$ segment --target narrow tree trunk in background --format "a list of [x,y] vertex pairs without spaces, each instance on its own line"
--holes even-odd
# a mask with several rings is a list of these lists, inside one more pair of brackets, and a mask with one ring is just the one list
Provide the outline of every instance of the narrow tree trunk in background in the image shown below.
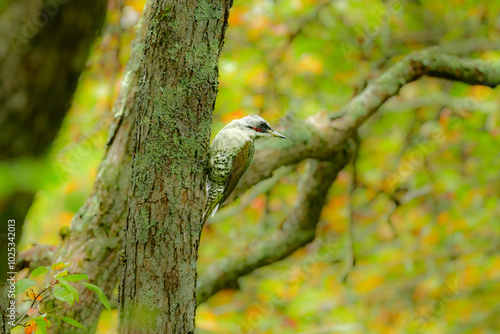
[[0,288],[0,308],[2,311],[2,316],[1,314],[2,319],[0,321],[0,333],[9,333],[10,331],[10,325],[8,324],[7,313],[7,309],[9,305],[9,299],[5,296],[7,296],[7,292],[5,289],[9,286],[5,285],[1,285]]
[[144,46],[144,55],[140,68],[141,77],[136,98],[137,106],[137,122],[134,139],[134,156],[132,164],[131,189],[124,247],[125,251],[124,268],[119,290],[120,298],[120,333],[194,333],[194,320],[196,305],[196,265],[202,212],[205,201],[205,167],[208,151],[211,126],[211,118],[218,86],[218,61],[223,42],[231,1],[160,0],[152,2],[150,22]]
[[[64,261],[73,263],[68,270],[72,273],[84,273],[88,275],[90,281],[100,287],[109,298],[118,281],[119,261],[118,252],[121,248],[121,235],[128,210],[127,198],[130,186],[130,170],[136,113],[135,105],[136,91],[140,61],[143,53],[143,44],[149,20],[149,4],[146,3],[138,28],[137,35],[131,46],[131,52],[118,98],[114,106],[115,119],[111,129],[106,152],[99,166],[97,175],[92,192],[87,201],[80,209],[73,219],[69,235],[63,241],[55,257],[54,262]],[[96,294],[86,289],[78,287],[81,298],[79,302],[71,306],[63,305],[62,315],[69,316],[83,324],[88,330],[82,330],[59,320],[53,322],[53,333],[91,333],[95,331],[103,307]]]
[[0,104],[1,108],[0,121],[0,160],[24,156],[39,157],[45,153],[52,143],[58,131],[63,119],[71,104],[71,99],[78,83],[78,79],[85,66],[90,48],[104,22],[107,6],[107,0],[74,1],[58,0],[45,2],[36,0],[13,1],[0,17],[0,36],[2,36],[0,51]]
[[[76,1],[59,0],[51,1],[26,0],[22,1],[11,1],[2,10],[0,20],[0,162],[21,157],[36,158],[42,157],[49,149],[71,104],[71,100],[93,42],[104,21],[107,7],[107,0]],[[17,190],[0,199],[0,285],[5,282],[6,264],[6,228],[8,219],[16,219],[16,240],[19,242],[25,217],[37,189]],[[3,333],[4,309],[0,306],[0,333]]]

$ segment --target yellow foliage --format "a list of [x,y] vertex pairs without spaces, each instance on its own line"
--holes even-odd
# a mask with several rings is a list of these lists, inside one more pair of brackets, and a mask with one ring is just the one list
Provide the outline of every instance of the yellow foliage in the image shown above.
[[94,180],[97,175],[97,173],[98,169],[95,167],[89,169],[88,179],[90,180]]
[[437,217],[437,221],[438,225],[444,226],[445,225],[449,222],[450,218],[450,216],[449,212],[441,212]]
[[247,75],[246,81],[248,85],[255,88],[259,88],[263,87],[267,84],[268,78],[266,71],[262,68],[256,68]]
[[256,94],[258,95],[254,95],[252,98],[253,105],[257,108],[261,108],[264,104],[264,96],[260,94]]
[[103,334],[112,334],[116,333],[116,330],[118,326],[118,310],[112,308],[111,313],[111,317],[109,313],[110,312],[102,312],[96,329],[96,333]]
[[467,287],[474,287],[481,283],[483,281],[483,277],[482,274],[477,266],[473,265],[470,265],[465,267],[463,271],[462,278],[462,283]]
[[137,12],[141,13],[143,9],[145,4],[145,0],[126,0],[125,3],[126,6],[129,6],[134,8]]
[[344,199],[338,197],[330,198],[330,201],[324,207],[322,213],[322,220],[327,221],[327,229],[335,232],[340,234],[344,233],[347,229],[347,221],[345,215],[343,214],[344,210],[344,206],[343,205]]
[[247,115],[244,111],[243,109],[237,109],[229,113],[222,115],[221,119],[224,124],[226,124],[232,121],[232,120],[239,119]]
[[36,300],[34,299],[38,300],[36,301],[41,300],[42,296],[40,295],[36,296],[38,295],[32,291],[34,290],[30,290],[26,293],[27,295],[30,300]]
[[377,236],[378,236],[380,240],[386,241],[394,239],[395,235],[392,229],[389,224],[390,223],[384,222],[377,224]]
[[471,94],[474,98],[481,100],[487,99],[491,95],[492,91],[492,89],[485,86],[475,85],[470,88]]
[[459,231],[463,231],[467,229],[468,227],[466,220],[462,218],[452,221],[448,224],[446,229],[447,233],[453,233]]
[[437,229],[434,225],[428,230],[426,231],[421,239],[421,243],[423,247],[428,247],[436,245],[440,240],[441,238]]
[[300,60],[297,65],[297,69],[301,72],[310,72],[316,74],[320,74],[323,70],[323,63],[316,57],[310,54],[305,54],[307,55],[302,56]]
[[37,331],[38,326],[34,320],[30,320],[26,325],[25,330],[24,328],[24,333],[29,334],[35,333],[36,329]]
[[265,16],[261,15],[253,15],[255,16],[248,20],[249,23],[250,21],[250,26],[248,27],[247,34],[249,40],[254,42],[258,41],[261,37],[264,31],[268,29],[270,24],[269,18]]
[[350,70],[352,71],[342,72],[338,72],[333,74],[333,80],[341,82],[346,81],[350,79],[357,73],[355,70]]
[[60,227],[67,226],[69,226],[74,214],[73,212],[63,211],[58,214],[58,219]]
[[230,14],[228,19],[228,23],[230,27],[235,27],[240,25],[244,23],[244,15],[246,11],[242,7],[238,6],[233,6],[230,11]]
[[210,303],[211,306],[215,307],[227,304],[229,304],[232,300],[235,293],[235,290],[229,289],[224,289],[211,298]]
[[201,329],[203,330],[212,331],[216,331],[219,327],[219,325],[217,321],[217,317],[213,311],[207,308],[198,308],[197,313],[196,326]]
[[352,284],[357,292],[362,293],[367,293],[372,291],[376,288],[382,285],[384,282],[383,278],[377,274],[367,274],[363,272],[359,271],[355,271],[351,274]]
[[69,181],[65,186],[63,191],[64,193],[69,194],[80,188],[80,186],[77,181],[73,179],[74,180]]
[[490,259],[489,261],[490,263],[486,270],[485,277],[486,279],[491,280],[497,279],[497,281],[500,277],[500,255],[493,255]]

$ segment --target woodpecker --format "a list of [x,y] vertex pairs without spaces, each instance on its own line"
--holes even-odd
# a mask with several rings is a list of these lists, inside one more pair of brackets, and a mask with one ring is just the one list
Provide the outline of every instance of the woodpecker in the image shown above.
[[261,117],[256,115],[251,115],[240,119],[234,120],[224,127],[216,136],[211,146],[210,152],[211,156],[210,161],[210,168],[207,185],[207,202],[205,212],[203,216],[203,222],[205,222],[209,215],[213,216],[218,210],[221,204],[227,199],[250,164],[253,158],[254,152],[254,141],[261,138],[272,137],[276,137],[286,139],[286,137],[272,129],[267,121]]

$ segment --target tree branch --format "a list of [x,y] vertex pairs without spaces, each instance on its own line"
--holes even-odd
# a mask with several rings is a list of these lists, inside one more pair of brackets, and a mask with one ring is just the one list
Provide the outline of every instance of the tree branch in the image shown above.
[[271,141],[266,141],[263,147],[256,151],[252,164],[242,178],[225,205],[231,202],[247,189],[264,179],[270,177],[274,170],[284,165],[294,164],[309,158],[324,160],[334,152],[339,150],[346,139],[390,98],[398,94],[401,87],[426,75],[458,81],[474,85],[482,85],[490,87],[494,87],[500,84],[500,62],[492,62],[479,59],[462,58],[441,53],[438,48],[431,48],[412,53],[396,63],[381,75],[369,83],[365,89],[348,103],[337,113],[329,116],[325,113],[319,113],[304,122],[303,120],[286,121],[282,131],[287,136],[287,140],[279,142]]
[[[251,165],[226,203],[228,204],[247,189],[264,179],[270,177],[275,169],[285,165],[294,164],[309,158],[326,160],[341,149],[347,139],[351,137],[356,130],[391,97],[397,95],[401,87],[425,75],[493,87],[500,84],[500,64],[477,59],[461,58],[440,53],[438,48],[430,48],[422,51],[414,52],[392,66],[380,76],[369,83],[365,89],[334,115],[328,115],[323,112],[318,113],[306,121],[288,121],[282,132],[287,136],[287,141],[275,142],[265,142],[265,146],[257,150]],[[295,225],[302,216],[301,212],[307,212],[305,216],[314,225],[309,229],[288,229],[277,232],[267,239],[253,246],[246,252],[237,254],[209,267],[206,273],[198,279],[198,303],[202,303],[212,295],[223,288],[231,285],[240,277],[247,274],[260,267],[281,260],[314,239],[314,232],[317,220],[313,220],[305,198],[300,197],[289,219],[294,219]],[[301,194],[306,189],[299,189],[299,196],[309,196],[312,194]],[[317,197],[314,202],[322,202]],[[311,177],[307,174],[306,179]]]
[[[288,139],[284,141],[264,141],[259,145],[252,164],[233,193],[229,202],[249,188],[264,179],[270,177],[277,168],[298,163],[309,158],[330,161],[340,153],[347,138],[390,97],[396,95],[402,86],[424,75],[431,75],[476,84],[495,86],[500,82],[500,64],[440,54],[437,49],[428,49],[413,53],[394,65],[378,78],[370,82],[367,87],[338,112],[345,117],[333,117],[322,111],[307,120],[285,120],[282,127]],[[128,65],[121,94],[115,107],[117,120],[112,129],[107,151],[99,169],[93,192],[86,204],[74,218],[69,236],[58,252],[58,258],[74,263],[74,272],[85,272],[109,296],[116,285],[119,260],[116,255],[121,248],[120,235],[128,209],[127,196],[129,190],[132,132],[135,119],[135,111],[132,107],[135,94],[135,86],[138,79],[137,65],[140,58],[143,35],[133,46],[135,55]],[[284,248],[280,250],[273,246],[274,257],[265,256],[268,249],[255,246],[249,263],[233,273],[226,281],[232,281],[260,266],[279,260],[294,251],[287,247],[293,240],[303,238],[304,245],[314,238],[314,229],[310,229],[308,235],[276,234],[276,242],[281,241]],[[72,315],[88,328],[95,328],[101,307],[93,296],[86,296]],[[199,291],[202,301],[227,284],[219,280],[215,266],[210,274],[200,277]],[[231,268],[236,258],[232,256],[221,268]],[[61,332],[69,333],[69,328],[63,328]]]
[[57,247],[43,244],[38,244],[31,247],[31,248],[18,254],[16,260],[16,270],[20,271],[25,268],[29,268],[30,272],[40,266],[49,266],[52,264],[52,260]]
[[287,257],[295,251],[314,240],[316,227],[330,187],[339,171],[343,169],[350,157],[350,149],[333,154],[331,162],[312,160],[308,161],[306,173],[301,180],[298,191],[299,196],[292,211],[282,226],[282,230],[278,230],[266,239],[248,247],[248,249],[232,256],[221,260],[209,267],[198,279],[197,294],[198,305],[214,294],[224,288],[235,284],[238,278],[247,274],[258,268],[275,262]]

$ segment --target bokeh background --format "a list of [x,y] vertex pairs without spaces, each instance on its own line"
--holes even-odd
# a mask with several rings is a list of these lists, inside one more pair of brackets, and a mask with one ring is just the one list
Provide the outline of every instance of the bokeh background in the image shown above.
[[[239,279],[239,289],[221,291],[197,309],[198,333],[500,333],[500,152],[500,129],[499,90],[426,77],[406,86],[360,129],[359,159],[342,171],[331,189],[314,242],[288,258]],[[448,53],[497,61],[500,54],[500,2],[467,0],[432,1],[428,0],[383,1],[235,0],[220,62],[220,87],[213,119],[213,135],[232,119],[258,113],[274,125],[283,117],[305,118],[320,111],[336,111],[388,67],[412,51],[436,45]],[[94,46],[78,85],[70,111],[46,161],[24,181],[39,189],[26,220],[21,251],[39,243],[58,245],[60,230],[66,227],[89,195],[113,117],[111,112],[130,51],[129,46],[145,1],[133,0],[110,0],[105,26]],[[298,177],[305,166],[280,169],[276,176],[218,213],[203,233],[198,272],[202,272],[209,264],[277,228],[294,204]],[[117,310],[102,315],[98,333],[114,333],[117,323]],[[12,175],[23,172],[18,169],[0,180],[7,186]]]

